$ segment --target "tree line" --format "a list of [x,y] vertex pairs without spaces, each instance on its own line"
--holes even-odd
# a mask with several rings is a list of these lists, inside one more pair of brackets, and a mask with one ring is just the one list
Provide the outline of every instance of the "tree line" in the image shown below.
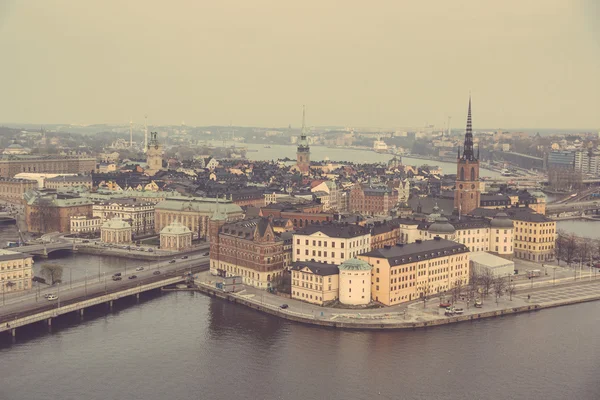
[[561,261],[566,263],[569,267],[574,264],[580,266],[584,265],[591,266],[593,262],[600,259],[600,240],[587,238],[578,236],[571,233],[570,234],[563,231],[558,231],[555,247],[555,257],[559,266]]

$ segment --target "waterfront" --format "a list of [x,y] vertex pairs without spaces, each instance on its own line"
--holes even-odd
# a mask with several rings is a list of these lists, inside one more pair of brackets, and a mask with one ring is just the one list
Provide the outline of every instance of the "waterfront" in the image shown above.
[[23,329],[15,345],[2,341],[0,372],[4,379],[0,392],[2,400],[60,398],[66,400],[119,398],[156,400],[165,398],[240,399],[465,399],[596,399],[600,388],[596,375],[599,355],[594,334],[600,327],[600,316],[595,302],[520,315],[413,331],[389,332],[348,332],[298,325],[196,293],[180,292],[147,297],[138,305],[118,309],[112,314],[89,311],[81,324],[77,318],[54,326],[54,334],[43,333],[39,326]]
[[600,221],[596,221],[588,220],[576,219],[578,220],[565,220],[557,222],[557,231],[563,231],[569,234],[575,234],[575,235],[592,239],[600,239]]
[[[314,146],[310,146],[311,160],[316,161],[322,161],[328,159],[332,161],[344,161],[356,163],[386,163],[393,158],[393,154],[383,154],[368,150],[359,150],[340,147]],[[270,161],[287,157],[291,159],[295,159],[296,153],[296,145],[271,145],[267,148],[260,144],[248,143],[225,142],[225,146],[247,147],[249,151],[246,156],[249,160],[264,161]],[[420,166],[426,164],[439,167],[444,174],[456,174],[456,164],[447,162],[407,157],[402,156],[402,162],[406,165]],[[501,173],[481,168],[481,176],[496,178],[501,177]],[[223,142],[214,141],[209,144],[216,146],[222,146]]]

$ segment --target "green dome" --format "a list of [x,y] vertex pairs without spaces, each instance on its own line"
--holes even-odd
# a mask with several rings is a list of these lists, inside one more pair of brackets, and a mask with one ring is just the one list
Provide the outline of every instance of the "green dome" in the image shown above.
[[338,268],[339,270],[354,271],[367,271],[372,269],[371,265],[365,261],[354,258],[346,261],[339,265]]

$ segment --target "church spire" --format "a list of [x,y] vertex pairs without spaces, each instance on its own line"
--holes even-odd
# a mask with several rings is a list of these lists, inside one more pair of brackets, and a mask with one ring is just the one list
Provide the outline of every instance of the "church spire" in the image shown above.
[[471,103],[471,96],[469,96],[468,114],[467,119],[467,123],[464,144],[462,159],[472,161],[476,158],[475,157],[473,146],[472,122]]

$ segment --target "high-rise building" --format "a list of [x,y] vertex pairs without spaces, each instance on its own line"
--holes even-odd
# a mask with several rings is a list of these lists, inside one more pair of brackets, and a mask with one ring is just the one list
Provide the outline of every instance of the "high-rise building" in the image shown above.
[[466,214],[479,207],[481,194],[479,178],[479,154],[475,155],[474,151],[472,127],[471,98],[469,99],[467,122],[463,151],[462,156],[459,147],[457,162],[457,174],[454,198],[454,207],[458,210],[459,214]]

